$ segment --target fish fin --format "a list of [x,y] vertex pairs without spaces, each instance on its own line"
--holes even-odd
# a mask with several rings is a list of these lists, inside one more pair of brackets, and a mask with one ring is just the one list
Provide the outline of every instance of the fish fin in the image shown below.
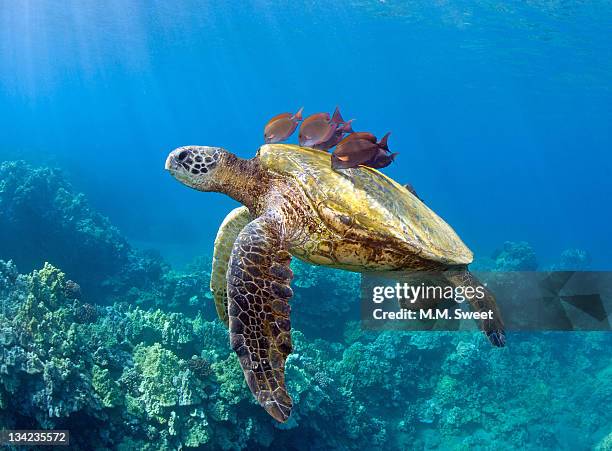
[[267,126],[280,119],[284,118],[288,118],[292,117],[291,113],[290,113],[284,112],[286,113],[281,113],[276,115],[269,120],[266,125]]
[[390,155],[391,161],[394,161],[399,154],[399,152],[394,152],[396,153],[393,153]]
[[389,150],[388,145],[388,139],[391,133],[392,132],[387,132],[379,142],[378,144],[380,148],[381,148],[388,151]]
[[345,123],[344,124],[342,128],[343,132],[346,133],[354,133],[354,131],[352,127],[352,123],[354,120],[353,118]]
[[356,167],[358,165],[351,165],[350,162],[345,159],[342,159],[332,154],[331,163],[332,169],[347,169],[352,167]]
[[339,124],[343,123],[345,122],[341,115],[340,111],[338,106],[337,105],[332,116],[331,121],[336,123]]
[[303,111],[303,107],[302,107],[293,115],[292,119],[299,121],[302,121],[303,117],[302,115]]

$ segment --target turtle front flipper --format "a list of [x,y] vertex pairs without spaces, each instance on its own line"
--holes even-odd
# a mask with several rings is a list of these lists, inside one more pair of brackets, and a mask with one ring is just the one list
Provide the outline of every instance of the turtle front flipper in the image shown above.
[[231,253],[235,242],[239,234],[242,230],[252,219],[247,207],[241,206],[231,211],[225,218],[218,230],[214,245],[213,259],[210,283],[210,288],[212,292],[217,313],[221,321],[228,327],[227,279],[226,274]]
[[252,221],[240,232],[234,246],[229,263],[227,278],[227,288],[229,304],[229,317],[230,341],[232,348],[237,354],[248,385],[257,400],[273,418],[284,423],[291,413],[292,401],[286,390],[284,372],[286,359],[292,350],[289,299],[294,295],[289,285],[293,275],[289,266],[291,259],[283,234],[285,229],[282,218],[269,213]]

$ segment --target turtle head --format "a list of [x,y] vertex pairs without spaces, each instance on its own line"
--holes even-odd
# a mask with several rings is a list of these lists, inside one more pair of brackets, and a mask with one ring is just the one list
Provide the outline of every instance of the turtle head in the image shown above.
[[233,154],[219,147],[195,146],[185,146],[173,150],[168,156],[165,165],[165,169],[169,171],[171,175],[184,184],[199,191],[218,191],[221,182],[220,177],[224,171],[218,169],[224,168],[224,163],[236,158]]
[[247,160],[239,158],[231,152],[219,147],[197,146],[185,146],[173,150],[166,159],[165,168],[175,178],[184,184],[199,191],[224,193],[251,209],[257,202],[259,198],[266,190],[266,182],[267,178],[261,169],[256,158]]

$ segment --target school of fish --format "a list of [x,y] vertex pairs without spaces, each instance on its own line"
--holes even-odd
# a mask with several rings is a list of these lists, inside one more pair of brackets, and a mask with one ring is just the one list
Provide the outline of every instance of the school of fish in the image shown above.
[[375,135],[368,132],[355,132],[352,127],[353,120],[345,121],[342,116],[337,106],[331,117],[328,113],[315,113],[303,119],[303,107],[294,114],[290,113],[282,113],[269,120],[264,129],[264,139],[266,143],[277,143],[285,141],[292,135],[299,126],[298,138],[300,146],[309,147],[324,151],[328,151],[333,148],[331,163],[333,169],[345,169],[352,168],[362,165],[377,169],[383,168],[391,164],[399,153],[392,153],[388,147],[389,132],[378,141]]

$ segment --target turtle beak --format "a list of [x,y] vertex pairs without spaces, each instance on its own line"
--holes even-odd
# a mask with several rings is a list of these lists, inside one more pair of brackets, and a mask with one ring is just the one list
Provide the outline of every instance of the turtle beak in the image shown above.
[[164,169],[169,171],[174,163],[174,159],[172,154],[169,154],[167,158],[165,164]]

